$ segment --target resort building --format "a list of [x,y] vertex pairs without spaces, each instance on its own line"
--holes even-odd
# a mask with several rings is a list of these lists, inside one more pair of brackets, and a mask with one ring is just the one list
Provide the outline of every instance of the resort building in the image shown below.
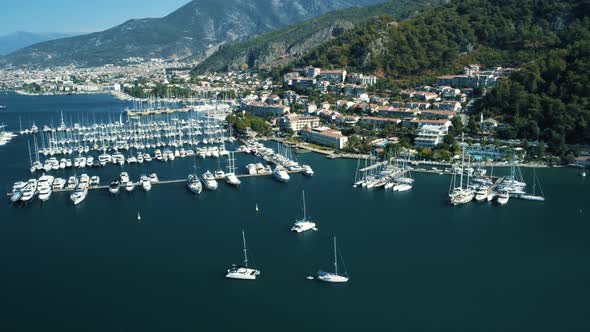
[[343,149],[346,145],[348,138],[341,133],[340,131],[331,129],[326,127],[319,127],[314,129],[306,128],[301,130],[300,134],[302,139],[305,141],[317,144],[319,145],[331,147],[339,149]]
[[297,132],[305,128],[317,128],[320,124],[320,118],[316,116],[307,116],[301,115],[293,114],[282,117],[280,122],[281,128],[285,130],[289,129],[295,132]]

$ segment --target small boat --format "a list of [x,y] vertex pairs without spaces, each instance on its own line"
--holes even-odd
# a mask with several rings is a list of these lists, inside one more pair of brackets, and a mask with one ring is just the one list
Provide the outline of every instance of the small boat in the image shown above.
[[234,265],[229,269],[227,271],[226,278],[234,279],[247,280],[255,280],[258,275],[260,275],[260,271],[255,269],[249,268],[248,265],[248,260],[246,243],[244,231],[242,229],[243,246],[244,258],[243,265]]
[[259,211],[259,208],[257,203],[256,202],[255,210],[258,214]]
[[581,173],[580,175],[583,177],[586,177],[586,172],[584,171],[582,172]]
[[137,214],[137,220],[140,221],[141,221],[141,217],[139,211]]
[[399,184],[395,184],[392,189],[393,189],[394,192],[400,192],[407,191],[412,189],[412,185],[411,184],[403,183],[397,183]]
[[338,259],[337,250],[336,237],[334,237],[334,269],[335,269],[333,273],[329,272],[319,271],[317,276],[317,280],[324,282],[333,283],[343,283],[348,282],[349,278],[345,275],[338,275]]

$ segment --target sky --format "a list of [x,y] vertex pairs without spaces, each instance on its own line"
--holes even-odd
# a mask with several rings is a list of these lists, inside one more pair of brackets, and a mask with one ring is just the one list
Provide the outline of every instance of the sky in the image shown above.
[[113,27],[133,18],[161,17],[168,14],[190,1],[188,0],[0,0],[0,36],[17,31],[40,32],[90,32],[101,31]]

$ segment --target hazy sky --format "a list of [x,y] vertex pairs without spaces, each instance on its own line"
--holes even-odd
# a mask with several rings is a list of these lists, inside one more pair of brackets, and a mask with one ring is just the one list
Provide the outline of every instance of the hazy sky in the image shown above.
[[162,17],[189,2],[189,0],[0,0],[0,36],[15,31],[46,32],[92,32],[104,30],[122,23],[129,19],[135,18]]

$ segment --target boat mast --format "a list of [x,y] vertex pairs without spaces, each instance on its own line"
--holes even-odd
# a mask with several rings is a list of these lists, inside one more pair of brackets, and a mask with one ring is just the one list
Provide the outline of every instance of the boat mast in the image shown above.
[[337,264],[337,255],[336,238],[334,235],[334,260],[335,274],[338,275]]
[[244,254],[244,264],[247,269],[248,265],[247,252],[245,236],[244,230],[242,230],[243,241],[243,245],[244,249],[243,248]]
[[306,220],[306,208],[305,199],[304,190],[302,190],[303,202],[303,214],[304,212],[303,220]]

